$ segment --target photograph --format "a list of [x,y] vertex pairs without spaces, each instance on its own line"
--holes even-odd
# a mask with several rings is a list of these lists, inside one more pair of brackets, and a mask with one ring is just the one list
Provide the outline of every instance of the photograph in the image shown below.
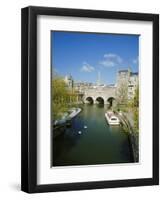
[[22,9],[21,48],[21,145],[21,190],[30,193],[51,192],[77,190],[158,185],[159,181],[159,14],[123,12],[103,10],[73,9],[66,8],[29,6]]
[[129,34],[100,33],[64,31],[56,30],[51,30],[51,135],[51,167],[77,166],[92,165],[117,164],[131,164],[139,162],[139,70],[139,35]]

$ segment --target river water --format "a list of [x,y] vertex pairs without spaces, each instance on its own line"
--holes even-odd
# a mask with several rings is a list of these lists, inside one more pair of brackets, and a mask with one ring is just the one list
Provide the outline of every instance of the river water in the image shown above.
[[123,163],[128,163],[133,162],[133,157],[132,155],[127,133],[125,133],[121,126],[109,126],[106,121],[104,114],[107,109],[107,105],[96,105],[98,104],[93,105],[85,104],[81,106],[82,110],[80,114],[75,117],[72,121],[72,125],[68,128],[61,134],[53,139],[52,147],[52,154],[53,166],[61,166],[84,165],[108,164]]

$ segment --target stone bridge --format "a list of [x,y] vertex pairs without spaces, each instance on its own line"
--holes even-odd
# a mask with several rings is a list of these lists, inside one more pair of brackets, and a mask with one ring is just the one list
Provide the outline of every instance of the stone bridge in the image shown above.
[[115,101],[116,99],[116,87],[102,87],[98,86],[100,87],[86,89],[84,93],[83,99],[84,103],[99,104],[99,103],[104,104],[110,104],[112,107],[112,105]]

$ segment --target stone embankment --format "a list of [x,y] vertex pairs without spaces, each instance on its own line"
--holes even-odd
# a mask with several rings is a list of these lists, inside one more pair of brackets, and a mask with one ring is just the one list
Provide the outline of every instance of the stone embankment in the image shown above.
[[118,116],[122,124],[122,125],[126,131],[127,133],[128,131],[129,139],[129,143],[130,141],[133,156],[134,162],[139,162],[139,137],[137,132],[136,134],[133,128],[134,125],[133,120],[131,114],[125,113],[120,112],[122,113],[117,113]]

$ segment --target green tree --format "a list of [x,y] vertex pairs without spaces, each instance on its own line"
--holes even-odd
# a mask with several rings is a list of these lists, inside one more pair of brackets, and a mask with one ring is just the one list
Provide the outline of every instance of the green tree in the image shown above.
[[118,109],[123,110],[127,109],[126,108],[126,106],[128,102],[128,86],[126,82],[125,81],[121,83],[118,87],[116,95],[117,97],[117,105]]
[[77,95],[72,89],[68,88],[68,87],[62,77],[57,76],[59,75],[54,75],[52,81],[52,116],[54,120],[61,118],[63,114],[64,113],[68,111],[70,107],[74,106],[77,100]]
[[132,105],[134,117],[134,127],[136,131],[137,132],[138,132],[139,126],[139,87],[138,85],[135,91],[135,93],[132,103]]
[[69,96],[67,87],[64,81],[61,77],[57,76],[55,76],[54,78],[53,76],[52,83],[52,112],[53,118],[54,120],[60,118],[64,112],[66,112],[68,108],[68,104]]
[[138,85],[135,91],[135,94],[133,100],[133,106],[135,107],[139,107],[139,87]]

